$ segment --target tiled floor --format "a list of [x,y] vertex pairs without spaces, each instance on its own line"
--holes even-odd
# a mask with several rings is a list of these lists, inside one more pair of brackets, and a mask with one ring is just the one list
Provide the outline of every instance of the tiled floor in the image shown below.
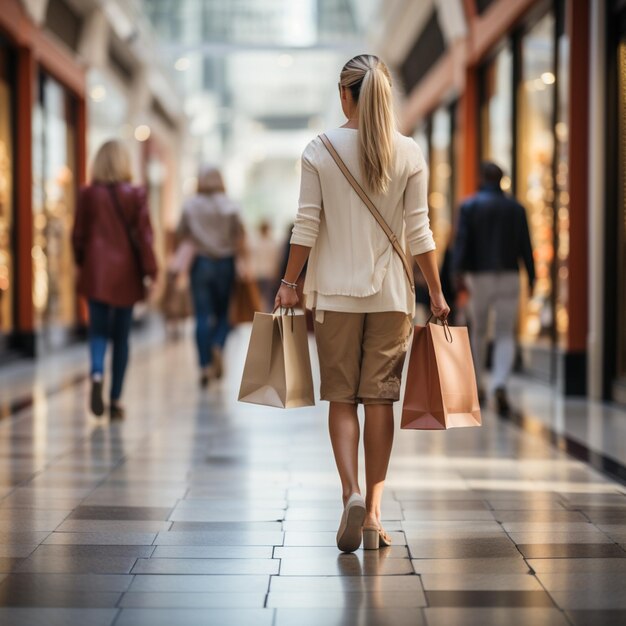
[[[229,343],[229,373],[222,385],[202,393],[196,386],[193,352],[189,343],[152,345],[136,352],[126,391],[129,414],[126,423],[111,425],[87,416],[85,384],[66,385],[50,396],[39,387],[30,405],[0,420],[0,623],[15,626],[154,626],[167,625],[367,626],[614,625],[626,623],[626,489],[555,448],[539,436],[485,414],[483,428],[445,432],[398,432],[384,505],[385,524],[395,542],[391,549],[343,556],[337,552],[333,538],[342,507],[326,429],[325,406],[285,412],[238,404],[234,400],[246,340],[243,329]],[[13,399],[23,398],[26,387],[23,377],[15,376]],[[76,376],[77,360],[58,361]],[[13,392],[5,382],[2,389],[5,400]]]

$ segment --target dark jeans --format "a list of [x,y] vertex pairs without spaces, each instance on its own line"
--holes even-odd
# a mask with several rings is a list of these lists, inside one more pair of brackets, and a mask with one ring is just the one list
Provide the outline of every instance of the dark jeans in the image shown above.
[[230,329],[228,315],[229,305],[235,274],[235,267],[234,258],[213,259],[199,255],[194,262],[191,272],[191,288],[196,320],[196,340],[200,366],[205,367],[211,364],[212,358],[212,349],[216,347],[223,348],[227,335]]
[[110,338],[113,344],[112,367],[112,378],[110,394],[111,400],[115,401],[119,399],[121,395],[125,371],[128,363],[129,347],[128,341],[132,320],[132,307],[116,307],[97,301],[89,300],[89,344],[91,359],[91,375],[97,374],[104,375],[104,362],[108,342]]

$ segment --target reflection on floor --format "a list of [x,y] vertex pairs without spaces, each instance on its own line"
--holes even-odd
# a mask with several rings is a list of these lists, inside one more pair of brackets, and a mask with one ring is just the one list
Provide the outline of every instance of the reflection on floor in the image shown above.
[[33,404],[0,422],[0,623],[13,625],[116,626],[204,625],[304,626],[405,625],[574,625],[626,623],[626,489],[560,451],[536,435],[486,414],[483,428],[446,432],[398,432],[383,513],[394,547],[376,552],[339,555],[333,541],[341,509],[339,492],[326,432],[325,406],[285,412],[238,404],[234,401],[245,341],[244,331],[229,344],[230,371],[222,384],[202,393],[197,387],[193,353],[187,342],[143,350],[135,356],[126,391],[128,418],[124,424],[109,425],[86,416],[86,387],[81,382],[50,395],[38,394]]

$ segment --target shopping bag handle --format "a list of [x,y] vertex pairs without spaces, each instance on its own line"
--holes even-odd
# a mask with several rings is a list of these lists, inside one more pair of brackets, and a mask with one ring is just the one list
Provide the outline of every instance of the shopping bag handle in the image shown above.
[[284,315],[290,315],[291,317],[291,330],[293,333],[294,327],[295,308],[293,307],[283,307],[279,305],[273,309],[272,315],[273,314],[277,313],[275,312],[280,309],[280,315],[283,315],[282,311],[284,310],[285,311]]
[[[442,326],[444,331],[444,335],[448,343],[453,343],[453,337],[447,319],[443,319],[435,318],[434,323],[440,322]],[[426,322],[427,326],[430,323],[434,316],[432,312]]]

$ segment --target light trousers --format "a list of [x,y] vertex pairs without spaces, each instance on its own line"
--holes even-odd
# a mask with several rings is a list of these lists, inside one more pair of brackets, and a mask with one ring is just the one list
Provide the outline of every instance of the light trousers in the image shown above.
[[469,311],[471,326],[472,349],[478,386],[483,387],[483,372],[487,354],[489,326],[489,316],[493,314],[493,345],[492,372],[490,390],[505,388],[511,373],[515,356],[515,333],[519,302],[520,279],[517,271],[509,272],[489,272],[471,273],[467,275],[467,282],[470,290]]

